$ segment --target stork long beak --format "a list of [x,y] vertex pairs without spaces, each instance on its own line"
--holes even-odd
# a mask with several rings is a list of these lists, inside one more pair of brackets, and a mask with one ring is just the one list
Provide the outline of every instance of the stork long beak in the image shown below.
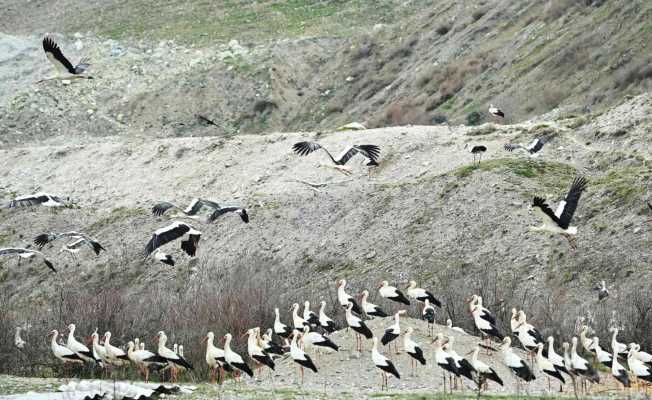
[[241,338],[245,338],[243,337],[248,336],[248,332],[246,332],[242,333],[239,337]]
[[380,289],[383,285],[383,283],[381,282],[377,285],[377,289]]
[[201,343],[206,343],[208,339],[208,336],[205,336],[201,341]]

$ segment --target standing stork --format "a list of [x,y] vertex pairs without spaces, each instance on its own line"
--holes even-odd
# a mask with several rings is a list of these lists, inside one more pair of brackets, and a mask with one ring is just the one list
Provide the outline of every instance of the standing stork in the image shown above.
[[467,334],[463,329],[459,327],[453,326],[452,320],[449,318],[448,320],[447,318],[446,324],[447,328],[456,332],[463,334]]
[[374,317],[384,318],[389,315],[385,312],[378,306],[374,304],[367,301],[369,294],[368,290],[363,290],[361,294],[360,293],[361,303],[362,309],[366,315],[366,316],[371,318]]
[[435,322],[436,312],[435,308],[431,305],[429,300],[425,299],[421,315],[422,315],[422,319],[426,321],[428,325],[428,336],[430,337],[434,336],[434,326]]
[[353,304],[354,303],[350,303],[346,310],[345,316],[348,326],[355,332],[356,342],[356,350],[361,353],[362,349],[362,340],[359,336],[362,335],[367,339],[371,339],[373,337],[373,333],[371,331],[367,326],[362,319],[352,314]]
[[327,332],[332,333],[339,329],[339,326],[329,317],[325,314],[326,302],[321,300],[318,320],[319,326]]
[[39,251],[29,249],[21,248],[5,248],[0,250],[0,256],[6,256],[15,255],[19,256],[18,263],[20,266],[20,260],[24,258],[29,259],[36,256],[41,257],[45,265],[54,272],[56,273],[57,271],[51,261],[46,258],[44,254]]
[[304,372],[304,368],[307,368],[311,370],[315,373],[319,372],[309,355],[304,352],[298,345],[298,337],[300,336],[300,332],[298,330],[294,330],[292,334],[292,340],[290,344],[290,355],[293,361],[299,365],[300,374],[301,378],[301,384],[303,385]]
[[[532,354],[532,353],[537,351],[539,344],[543,344],[545,342],[543,337],[537,329],[532,325],[527,322],[525,311],[521,310],[518,313],[518,325],[516,326],[517,334],[519,341],[524,348]],[[529,360],[533,361],[532,359]]]
[[83,359],[73,351],[64,346],[60,345],[57,341],[59,334],[58,330],[52,330],[49,335],[51,338],[51,348],[52,352],[56,358],[62,361],[65,365],[71,363],[78,363],[83,364]]
[[388,383],[388,378],[387,374],[391,374],[398,379],[400,379],[400,375],[393,363],[386,357],[381,354],[378,350],[378,338],[374,336],[372,337],[373,345],[371,353],[374,365],[382,371],[382,381],[381,390],[387,389]]
[[158,347],[157,354],[161,357],[166,360],[171,369],[171,379],[176,382],[177,376],[178,367],[182,367],[193,371],[193,366],[189,363],[181,356],[175,352],[166,347],[167,340],[167,336],[163,331],[159,331],[157,335],[154,340],[158,343]]
[[[543,350],[544,346],[542,342],[537,344],[536,362],[538,369],[545,374],[558,380],[563,384],[565,384],[565,380],[561,374],[561,371],[557,369],[555,365],[548,359],[543,356]],[[550,381],[548,377],[548,390],[550,390]]]
[[302,336],[301,334],[301,339],[303,343],[308,345],[322,348],[326,348],[330,349],[334,351],[339,351],[339,346],[326,336],[320,333],[313,331],[311,332],[309,326],[304,326]]
[[[483,154],[487,151],[487,147],[483,145],[475,145],[470,148],[470,152],[473,156],[473,164],[475,164],[476,158],[477,156],[478,158],[478,166],[481,162],[481,159]],[[469,147],[468,143],[466,143],[464,149],[466,149]]]
[[275,364],[270,355],[265,352],[259,344],[258,346],[256,332],[254,329],[250,329],[245,333],[248,337],[247,344],[247,349],[249,357],[253,360],[261,365],[264,365],[273,370],[275,369]]
[[302,157],[320,149],[325,151],[333,163],[333,167],[337,170],[347,175],[352,173],[351,168],[345,165],[351,158],[357,154],[361,155],[368,160],[367,166],[377,166],[380,153],[380,148],[375,145],[353,145],[346,148],[341,155],[336,158],[333,157],[329,151],[317,143],[305,141],[296,143],[293,146],[293,151]]
[[503,356],[503,360],[505,364],[517,378],[517,390],[519,387],[519,379],[529,382],[535,379],[535,377],[530,368],[523,359],[522,359],[512,351],[511,344],[511,337],[505,337],[500,346],[500,350]]
[[67,204],[61,197],[52,195],[45,193],[37,193],[37,194],[21,196],[16,198],[9,202],[6,208],[11,208],[26,207],[38,205],[46,207],[62,207]]
[[405,351],[411,358],[411,368],[412,376],[416,376],[417,361],[422,365],[426,365],[426,362],[423,351],[419,344],[412,340],[411,336],[414,331],[413,327],[408,327],[404,333],[404,347]]
[[336,282],[338,302],[343,308],[347,308],[350,302],[353,306],[352,311],[360,316],[362,314],[362,310],[354,298],[347,293],[346,293],[345,289],[347,281],[345,279],[341,279]]
[[563,357],[556,353],[554,346],[554,337],[550,335],[547,339],[548,347],[547,358],[554,366],[557,370],[561,372],[570,376],[570,373],[567,368]]
[[604,351],[601,347],[599,342],[599,338],[597,336],[593,338],[592,344],[592,348],[598,362],[607,367],[612,369],[613,363],[613,359],[611,353]]
[[400,290],[393,286],[389,285],[388,281],[381,281],[378,287],[378,290],[381,297],[406,305],[410,305],[410,302],[404,294]]
[[[442,373],[444,392],[446,392],[446,378],[445,373],[453,374],[459,376],[460,374],[458,370],[457,365],[455,361],[452,356],[443,349],[443,347],[446,342],[442,333],[438,333],[432,343],[434,350],[434,355],[435,363],[442,369]],[[452,393],[452,384],[449,389]]]
[[18,326],[15,329],[14,342],[14,346],[19,349],[23,349],[25,347],[26,343],[21,337],[20,333],[22,329],[22,327]]
[[639,345],[635,343],[630,343],[629,346],[630,351],[633,347],[635,350],[635,354],[636,358],[645,363],[648,364],[652,365],[652,354],[648,353],[644,351],[640,351],[640,345]]
[[299,304],[298,303],[294,303],[291,309],[292,313],[293,324],[293,328],[297,330],[302,331],[304,326],[310,326],[310,324],[305,319],[298,315]]
[[470,363],[477,372],[478,376],[478,381],[476,382],[480,391],[482,386],[488,379],[497,383],[501,386],[503,386],[503,381],[498,375],[495,370],[485,363],[478,359],[481,343],[477,343],[474,348]]
[[422,288],[418,288],[416,282],[412,279],[407,287],[407,293],[408,297],[412,298],[422,303],[428,300],[430,304],[434,305],[440,308],[442,307],[441,302],[430,292]]
[[207,223],[211,223],[221,216],[229,212],[233,212],[240,216],[241,220],[245,223],[249,223],[249,217],[246,209],[241,207],[222,207],[215,201],[198,198],[194,198],[186,208],[183,208],[171,202],[166,201],[162,201],[154,205],[152,209],[152,213],[157,216],[161,216],[171,209],[177,209],[181,214],[173,215],[173,217],[182,217],[184,216],[192,219],[199,220],[198,213],[204,208],[212,210],[211,214],[206,221]]
[[290,337],[292,331],[289,327],[281,322],[280,319],[279,309],[275,307],[275,319],[274,323],[273,328],[274,333],[281,337],[286,338],[286,339]]
[[619,363],[618,359],[618,355],[615,351],[611,355],[613,361],[611,367],[611,372],[615,379],[616,379],[625,387],[630,388],[630,382],[628,374],[626,369]]
[[75,339],[74,335],[76,327],[75,324],[68,324],[68,335],[66,343],[66,347],[76,353],[80,358],[86,362],[94,362],[99,361],[94,356],[92,351],[86,346]]
[[[454,344],[455,337],[449,336],[447,338],[447,342],[443,345],[443,349],[452,357],[455,362],[455,365],[458,370],[459,374],[456,376],[461,379],[461,375],[472,381],[474,380],[473,375],[477,372],[469,361],[459,355],[453,348]],[[455,379],[455,388],[457,388],[457,379]]]
[[571,247],[576,248],[574,237],[577,233],[577,227],[570,226],[570,224],[578,204],[582,193],[586,188],[588,181],[583,177],[577,177],[573,182],[565,198],[559,204],[554,213],[542,197],[534,197],[532,205],[533,209],[543,221],[543,225],[539,227],[530,227],[530,231],[541,231],[564,235],[570,243]]
[[[652,367],[646,364],[639,360],[636,354],[637,352],[636,348],[633,348],[628,351],[627,359],[628,367],[630,371],[637,379],[639,378],[648,382],[652,384]],[[616,359],[616,352],[614,352],[614,359]]]
[[626,345],[622,343],[618,342],[617,337],[619,330],[618,328],[614,327],[613,327],[608,330],[612,333],[612,336],[611,345],[612,351],[616,351],[619,355],[625,355],[629,352],[628,351],[627,345]]
[[594,290],[598,291],[598,300],[601,301],[605,299],[609,296],[609,293],[605,280],[601,280],[601,282],[597,284],[594,288]]
[[129,341],[127,347],[127,356],[138,368],[140,373],[144,376],[145,382],[149,382],[149,367],[152,365],[156,365],[160,366],[165,365],[168,363],[166,359],[154,353],[147,350],[137,348],[137,347],[133,341]]
[[476,304],[472,310],[472,314],[476,328],[481,332],[483,336],[488,337],[494,337],[499,340],[503,340],[504,336],[498,329],[494,324],[495,322],[495,318],[492,322],[491,314],[483,313],[481,304]]
[[232,368],[226,361],[224,351],[214,345],[214,333],[210,330],[202,341],[206,343],[206,361],[211,371],[211,383],[215,383],[217,376],[219,372],[219,379],[220,383],[224,381],[224,372],[233,372]]
[[315,326],[319,325],[319,318],[316,313],[313,312],[310,308],[310,303],[309,301],[305,301],[304,303],[303,318],[306,322],[307,321],[310,325]]
[[[385,346],[389,344],[399,337],[401,333],[400,326],[400,315],[407,313],[405,310],[398,310],[394,315],[394,323],[390,327],[386,329],[381,339],[382,346]],[[399,347],[395,346],[396,354],[399,354],[398,348]]]
[[578,355],[577,351],[577,347],[578,341],[577,337],[573,337],[571,341],[570,360],[573,372],[577,375],[581,376],[583,379],[591,381],[595,383],[599,383],[600,379],[598,374],[592,366],[590,362]]
[[[90,65],[88,58],[82,58],[78,64],[74,66],[72,64],[63,54],[59,46],[52,37],[47,36],[42,40],[43,49],[47,58],[53,65],[57,73],[57,77],[40,80],[39,83],[49,80],[58,79],[93,79],[91,76],[83,75]],[[61,74],[69,74],[63,76]]]
[[504,118],[505,116],[504,112],[500,109],[492,104],[491,103],[488,110],[491,115],[497,117]]
[[178,239],[182,239],[181,245],[181,249],[191,257],[195,256],[199,241],[201,237],[202,233],[196,230],[191,226],[182,222],[174,222],[170,225],[159,229],[154,232],[151,239],[147,244],[145,250],[145,258],[152,254],[158,248],[170,242]]
[[232,340],[232,334],[228,333],[223,336],[224,347],[225,359],[228,364],[252,377],[254,376],[253,372],[241,356],[232,350],[230,345]]

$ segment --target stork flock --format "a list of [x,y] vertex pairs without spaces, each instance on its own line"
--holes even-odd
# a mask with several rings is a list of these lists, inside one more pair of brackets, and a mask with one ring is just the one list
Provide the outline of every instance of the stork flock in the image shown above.
[[[652,383],[652,357],[635,343],[625,345],[617,341],[618,330],[614,328],[610,351],[601,349],[598,337],[587,338],[588,327],[583,327],[579,342],[590,359],[581,356],[577,336],[563,343],[561,354],[556,352],[553,337],[544,338],[535,327],[528,323],[524,311],[513,310],[510,333],[530,355],[529,363],[512,350],[512,338],[499,331],[495,316],[482,304],[482,298],[474,295],[469,300],[469,310],[476,328],[487,341],[477,343],[472,352],[462,357],[454,349],[454,336],[435,331],[436,310],[443,305],[431,292],[410,281],[405,292],[383,280],[377,288],[381,298],[407,307],[415,300],[420,306],[419,314],[428,324],[428,336],[433,339],[428,349],[414,340],[414,327],[403,327],[399,320],[407,311],[402,309],[390,315],[379,306],[368,301],[369,291],[364,289],[356,298],[345,292],[346,280],[338,280],[337,299],[344,312],[342,319],[355,335],[355,350],[363,353],[365,343],[371,339],[371,362],[382,374],[382,388],[387,388],[390,375],[399,380],[401,375],[388,353],[399,352],[399,338],[403,336],[402,351],[410,358],[413,375],[417,366],[433,362],[441,368],[445,391],[447,379],[450,390],[462,379],[474,381],[479,391],[487,387],[488,380],[503,386],[503,381],[494,368],[480,359],[481,350],[501,352],[504,363],[520,383],[535,380],[535,370],[563,384],[570,378],[576,391],[587,387],[586,382],[598,383],[600,379],[594,364],[600,363],[611,369],[611,375],[626,388],[631,386],[631,378]],[[290,358],[298,367],[302,382],[305,368],[318,374],[319,368],[308,352],[316,348],[335,352],[341,349],[329,336],[341,327],[325,313],[326,302],[321,302],[319,313],[312,312],[309,302],[305,302],[303,313],[299,315],[299,303],[291,307],[292,322],[289,326],[281,322],[279,309],[275,308],[275,323],[264,332],[257,326],[237,335],[247,338],[247,360],[232,349],[234,335],[227,333],[220,337],[224,348],[216,346],[214,332],[207,332],[203,339],[206,345],[206,363],[213,379],[223,381],[228,373],[237,380],[243,374],[254,376],[253,369],[267,368],[274,370],[279,357]],[[151,370],[166,371],[170,380],[176,381],[181,373],[194,370],[183,354],[183,346],[167,347],[167,334],[160,330],[154,338],[157,344],[156,350],[146,350],[144,342],[134,338],[121,348],[112,344],[110,330],[100,337],[97,330],[89,335],[85,344],[75,339],[75,324],[69,324],[66,342],[59,343],[59,331],[50,331],[51,352],[64,363],[93,363],[107,370],[135,365],[147,381]],[[544,223],[530,230],[563,235],[574,249],[577,230],[571,222],[581,196],[588,186],[587,178],[577,176],[554,212],[543,197],[534,196],[531,206]],[[0,256],[17,256],[18,260],[38,257],[52,272],[57,272],[54,263],[41,251],[44,246],[60,240],[68,241],[60,250],[75,258],[82,249],[91,250],[96,256],[107,250],[98,240],[82,232],[47,232],[37,235],[33,241],[39,250],[13,247],[0,249]],[[180,249],[190,257],[196,257],[202,232],[186,222],[176,220],[154,231],[142,255],[168,265],[175,265],[175,259],[161,248],[180,239]],[[185,208],[164,200],[153,205],[151,214],[189,220],[210,225],[226,213],[235,213],[245,223],[249,222],[250,215],[243,206],[222,206],[214,200],[195,198]],[[366,160],[366,167],[379,166],[380,147],[372,144],[351,144],[336,158],[320,143],[304,141],[293,145],[292,150],[301,157],[323,149],[336,171],[349,175],[353,171],[346,164],[358,154]],[[43,47],[47,57],[59,71],[82,79],[91,64],[84,58],[74,67],[51,37],[43,39]],[[7,208],[38,206],[63,207],[72,204],[70,199],[43,193],[14,198]],[[506,151],[524,150],[532,156],[536,156],[553,137],[538,137],[528,145],[510,143],[504,146]],[[391,323],[382,334],[373,333],[364,321],[370,318],[391,318]],[[468,146],[475,160],[488,150],[485,145]],[[17,328],[15,345],[22,350],[26,345]],[[504,112],[491,104],[489,113],[503,119]],[[465,333],[448,319],[446,326],[452,332]],[[600,299],[609,295],[602,281]],[[200,218],[202,211],[209,211],[206,218]],[[499,341],[497,347],[492,346],[491,339]],[[381,346],[388,346],[388,352],[383,353]]]
[[[544,338],[536,327],[528,322],[524,311],[513,309],[510,322],[511,332],[505,336],[497,326],[496,317],[483,304],[482,297],[474,295],[467,299],[475,327],[485,341],[478,341],[471,351],[461,357],[454,348],[455,334],[471,335],[452,325],[450,318],[446,322],[447,334],[428,329],[429,347],[423,345],[414,340],[414,327],[401,325],[401,316],[408,312],[402,308],[389,316],[380,306],[367,302],[369,292],[365,290],[355,297],[346,292],[346,279],[336,281],[337,301],[344,311],[345,326],[340,327],[337,320],[326,315],[326,301],[321,301],[318,313],[312,311],[309,301],[305,301],[301,313],[299,303],[292,304],[289,324],[282,322],[279,308],[275,308],[274,324],[266,330],[255,326],[237,335],[246,339],[247,355],[240,355],[234,349],[234,337],[230,332],[220,336],[221,348],[215,343],[216,336],[211,330],[200,339],[205,345],[205,363],[210,372],[211,383],[222,383],[229,377],[239,382],[244,374],[254,379],[257,370],[259,379],[263,379],[263,369],[275,370],[281,361],[290,360],[298,367],[299,381],[303,385],[305,368],[319,374],[319,365],[327,360],[315,361],[312,356],[316,352],[338,353],[342,348],[331,338],[331,334],[343,328],[350,329],[355,337],[355,347],[347,350],[363,354],[365,342],[371,341],[370,357],[366,360],[378,369],[381,376],[381,389],[388,389],[388,378],[402,379],[391,354],[404,355],[410,359],[411,375],[415,377],[418,365],[435,364],[442,371],[443,391],[465,390],[464,380],[470,380],[479,394],[487,389],[489,381],[501,386],[505,383],[495,367],[480,359],[483,350],[488,354],[494,351],[512,376],[520,393],[521,387],[542,376],[548,379],[548,391],[552,380],[558,381],[560,393],[569,379],[575,393],[591,393],[590,385],[600,383],[612,378],[623,390],[634,386],[646,390],[652,382],[652,355],[644,351],[635,342],[627,345],[618,341],[619,328],[611,327],[610,351],[602,349],[598,336],[589,337],[590,328],[582,324],[579,334],[562,343],[561,350],[555,349],[555,337]],[[88,347],[75,338],[75,324],[69,324],[66,342],[58,343],[58,330],[50,331],[52,354],[65,364],[78,363],[96,364],[108,372],[133,364],[148,382],[151,369],[176,383],[180,373],[195,370],[184,356],[183,346],[175,344],[171,350],[167,345],[167,335],[161,330],[154,337],[157,350],[146,350],[144,341],[134,338],[122,349],[111,343],[111,332],[107,331],[100,342],[97,329],[87,339]],[[404,291],[383,280],[378,286],[378,294],[383,301],[402,307],[417,302],[422,318],[434,325],[433,303],[439,309],[443,304],[429,291],[419,287],[411,280]],[[372,318],[390,319],[383,332],[373,332],[364,321]],[[528,355],[525,359],[512,349],[513,337]],[[598,374],[598,363],[610,370],[610,374]]]

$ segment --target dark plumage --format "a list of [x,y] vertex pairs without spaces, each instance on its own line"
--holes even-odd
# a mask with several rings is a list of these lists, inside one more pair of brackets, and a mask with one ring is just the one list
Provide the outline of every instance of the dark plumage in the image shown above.
[[518,367],[510,367],[515,374],[521,379],[526,381],[527,382],[534,380],[536,378],[534,374],[532,372],[529,366],[523,361],[521,361],[521,365]]
[[400,379],[400,375],[393,363],[389,360],[386,360],[387,365],[377,365],[377,367],[383,371],[392,375],[398,379]]
[[378,165],[378,160],[380,153],[380,148],[375,145],[357,145],[349,146],[338,158],[334,158],[329,151],[316,142],[309,142],[299,142],[294,144],[293,147],[294,152],[301,156],[305,156],[315,151],[320,149],[324,150],[335,165],[344,165],[354,156],[359,153],[369,160],[367,166],[373,166]]
[[295,362],[305,368],[307,368],[313,371],[313,372],[317,373],[318,371],[315,365],[311,359],[307,354],[304,354],[305,360],[300,360],[294,359]]
[[198,243],[201,237],[201,232],[195,230],[190,225],[180,222],[175,222],[168,226],[160,229],[159,229],[153,233],[152,237],[147,244],[144,252],[146,258],[150,255],[158,248],[170,242],[187,236],[187,239],[181,242],[181,249],[185,251],[191,258],[195,256]]
[[60,48],[53,38],[46,36],[43,40],[42,45],[48,59],[59,71],[63,72],[64,70],[73,75],[79,75],[86,71],[90,65],[87,58],[82,58],[79,63],[75,66],[64,56]]
[[543,198],[537,197],[534,198],[532,206],[537,207],[556,224],[563,229],[568,229],[582,193],[586,188],[588,181],[583,177],[577,177],[573,182],[565,198],[559,205],[557,212],[554,212],[548,205]]
[[434,324],[435,320],[435,313],[434,309],[430,308],[428,309],[426,309],[422,316],[423,316],[423,319],[427,321],[430,324]]
[[249,366],[245,363],[231,363],[232,367],[236,368],[246,373],[248,376],[252,377],[254,376],[253,372]]
[[360,325],[359,327],[353,326],[351,326],[351,330],[352,329],[356,332],[362,335],[367,339],[371,339],[373,336],[373,334],[363,321],[360,321]]
[[263,356],[259,355],[253,355],[252,358],[258,362],[268,367],[273,370],[275,369],[275,364],[274,362],[269,355],[267,355],[267,354]]
[[388,344],[394,340],[399,337],[399,335],[395,333],[394,333],[392,328],[388,329],[387,329],[381,339],[381,343],[384,345]]

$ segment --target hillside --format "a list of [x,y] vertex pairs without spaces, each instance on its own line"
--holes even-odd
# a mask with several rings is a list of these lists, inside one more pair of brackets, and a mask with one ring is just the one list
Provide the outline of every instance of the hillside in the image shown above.
[[[649,91],[652,74],[649,45],[652,40],[652,5],[644,1],[620,2],[555,0],[514,2],[507,0],[489,2],[440,0],[326,1],[315,3],[301,0],[267,1],[184,2],[183,8],[170,1],[156,7],[146,0],[130,1],[128,9],[123,2],[67,0],[55,8],[44,8],[38,1],[25,4],[5,0],[0,3],[7,11],[0,20],[12,36],[0,35],[0,46],[5,60],[0,87],[5,94],[0,101],[0,129],[9,133],[2,142],[48,137],[54,133],[77,137],[143,134],[147,136],[168,137],[326,129],[355,120],[373,127],[413,124],[433,124],[447,119],[456,124],[488,119],[486,110],[490,101],[509,110],[509,122],[522,121],[560,107],[576,113],[596,113],[621,102],[624,95]],[[56,33],[69,56],[76,60],[83,55],[92,58],[94,81],[62,88],[53,83],[29,84],[52,73],[39,47],[44,32]],[[217,121],[218,127],[206,127],[195,118],[198,113]],[[64,12],[70,6],[76,13]]]

